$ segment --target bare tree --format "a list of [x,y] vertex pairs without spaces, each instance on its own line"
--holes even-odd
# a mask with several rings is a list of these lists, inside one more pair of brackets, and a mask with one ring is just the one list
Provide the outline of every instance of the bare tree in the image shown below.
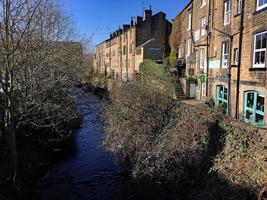
[[74,36],[71,17],[65,15],[61,7],[52,0],[0,0],[1,10],[0,23],[0,85],[2,89],[0,104],[2,129],[7,138],[8,144],[10,148],[10,174],[7,179],[13,183],[16,181],[17,167],[16,131],[19,127],[28,126],[36,128],[48,128],[59,136],[63,136],[64,129],[64,122],[68,122],[77,116],[73,104],[73,98],[68,94],[68,89],[70,82],[76,80],[76,66],[81,64],[82,48],[80,43],[70,42]]

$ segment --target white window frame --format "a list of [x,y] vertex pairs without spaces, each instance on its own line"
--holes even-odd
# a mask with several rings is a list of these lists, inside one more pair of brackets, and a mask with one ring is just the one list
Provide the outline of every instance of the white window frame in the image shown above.
[[260,6],[260,4],[259,6],[260,0],[257,0],[257,11],[258,11],[267,7],[267,2]]
[[206,83],[202,83],[201,85],[202,89],[202,97],[206,97]]
[[204,48],[203,48],[201,49],[200,50],[199,56],[200,64],[199,62],[200,69],[204,69],[204,73],[206,73],[207,69],[206,68],[206,52]]
[[207,3],[207,0],[201,0],[201,7],[200,8],[204,7]]
[[190,31],[191,30],[192,18],[192,13],[190,12],[188,16],[188,29],[186,30]]
[[187,56],[190,56],[191,52],[192,45],[192,41],[193,40],[189,39],[187,41]]
[[[225,41],[222,45],[222,68],[228,68],[229,66],[229,59],[230,47],[230,43],[228,40],[226,43]],[[226,52],[226,47],[228,44],[228,52]]]
[[206,16],[205,16],[201,18],[201,22],[200,33],[201,37],[205,36],[206,34]]
[[[224,25],[227,25],[231,23],[231,0],[225,0],[224,3]],[[228,9],[229,7],[229,11]]]
[[241,14],[242,10],[242,0],[237,0],[237,14]]
[[182,50],[182,46],[180,46],[179,49],[179,53],[178,58],[182,58],[183,57]]
[[[266,48],[257,49],[256,51],[256,40],[258,35],[260,35],[267,34],[267,31],[263,31],[265,32],[261,32],[254,35],[254,42],[253,57],[253,68],[265,68],[266,66],[266,60],[267,62],[266,56],[267,52]],[[255,64],[256,52],[265,52],[265,63],[263,64]]]

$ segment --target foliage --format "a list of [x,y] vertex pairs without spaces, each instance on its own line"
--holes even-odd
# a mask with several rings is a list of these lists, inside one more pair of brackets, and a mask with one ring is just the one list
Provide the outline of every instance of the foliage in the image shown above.
[[171,66],[174,66],[174,64],[176,57],[176,53],[173,48],[172,50],[171,48],[170,58],[170,62]]
[[[173,180],[178,182],[193,174],[200,173],[201,168],[193,167],[194,166],[199,166],[206,152],[209,139],[209,119],[203,114],[196,109],[172,99],[169,92],[165,88],[172,88],[171,76],[163,70],[163,66],[154,63],[150,61],[145,61],[141,66],[143,74],[143,81],[135,80],[129,83],[125,83],[120,86],[113,87],[111,95],[112,104],[108,108],[105,113],[106,125],[106,134],[104,140],[104,145],[111,151],[119,155],[124,159],[130,159],[133,169],[133,174],[137,177],[146,177],[155,179],[166,182]],[[158,86],[160,81],[162,87]]]
[[205,74],[201,74],[200,73],[199,78],[200,83],[205,83],[206,81],[206,75]]
[[168,56],[169,57],[165,57],[163,61],[163,64],[166,66],[170,66],[171,65],[170,62],[170,57]]
[[267,149],[266,147],[267,143],[267,130],[255,128],[241,122],[233,122],[228,120],[221,122],[221,127],[223,127],[226,132],[225,142],[225,146],[222,153],[218,155],[215,161],[214,169],[219,171],[219,173],[233,183],[245,187],[257,189],[259,190],[265,186],[267,179],[267,165],[266,161]]
[[193,82],[197,82],[197,78],[193,77],[194,76],[189,76],[188,78],[187,76],[187,81]]
[[153,61],[150,60],[146,60],[140,64],[140,70],[142,73],[142,84],[146,87],[153,89],[159,90],[162,94],[171,97],[173,96],[173,90],[175,82],[175,77],[171,73],[166,70],[166,66],[164,65],[158,64]]
[[78,42],[72,42],[74,35],[71,17],[65,14],[61,6],[52,0],[23,0],[19,1],[3,0],[0,6],[4,14],[0,16],[0,21],[5,25],[0,27],[1,50],[0,53],[0,86],[3,90],[3,101],[0,101],[0,108],[1,112],[0,121],[1,127],[5,137],[9,144],[10,172],[7,176],[8,181],[15,183],[16,179],[17,166],[17,152],[16,137],[21,134],[20,130],[27,129],[32,129],[39,130],[43,129],[48,130],[47,138],[64,138],[70,131],[65,127],[69,122],[78,117],[74,104],[74,100],[69,93],[69,88],[73,81],[77,80],[77,66],[81,63],[82,53],[82,45]]

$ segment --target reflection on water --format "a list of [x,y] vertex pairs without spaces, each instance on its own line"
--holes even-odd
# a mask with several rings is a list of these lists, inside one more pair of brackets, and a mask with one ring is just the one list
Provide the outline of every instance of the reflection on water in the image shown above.
[[[72,150],[65,155],[60,157],[61,159],[51,171],[42,179],[38,185],[36,195],[36,200],[151,200],[162,200],[175,199],[172,194],[177,191],[172,191],[172,187],[163,188],[161,184],[141,184],[137,180],[132,178],[129,173],[125,164],[117,161],[113,155],[104,151],[100,146],[102,137],[104,132],[104,124],[101,118],[101,106],[99,106],[100,100],[94,95],[90,93],[79,95],[77,95],[76,101],[79,113],[83,116],[83,121],[80,129],[76,131],[76,133]],[[79,90],[76,88],[72,88],[71,92],[74,96]]]
[[134,196],[129,195],[131,191],[130,183],[131,179],[121,163],[115,163],[114,156],[104,151],[100,146],[103,133],[103,122],[101,118],[101,110],[98,105],[99,101],[97,97],[90,93],[78,96],[76,100],[79,112],[84,116],[81,127],[77,132],[75,138],[74,152],[64,160],[57,164],[42,180],[39,184],[36,199],[45,200],[64,200],[79,200],[84,199],[88,200],[93,199],[99,200],[122,199],[129,199]]

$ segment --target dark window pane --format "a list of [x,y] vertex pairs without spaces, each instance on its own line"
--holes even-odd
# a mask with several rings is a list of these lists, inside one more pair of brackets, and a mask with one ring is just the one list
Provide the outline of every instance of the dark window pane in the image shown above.
[[258,123],[264,123],[264,116],[262,115],[256,114],[256,117],[255,122]]
[[260,64],[260,58],[261,52],[256,52],[255,55],[255,59],[254,64]]
[[266,48],[267,37],[267,33],[266,33],[262,35],[262,48]]
[[256,49],[261,49],[261,34],[257,34],[259,35],[256,35]]
[[252,122],[253,120],[253,112],[247,110],[245,114],[245,118],[250,121]]
[[265,63],[265,51],[263,51],[262,50],[261,55],[260,63],[263,64]]
[[247,93],[247,98],[246,107],[251,108],[253,108],[254,100],[254,93]]
[[228,98],[228,91],[226,87],[224,90],[224,99],[227,100]]
[[256,109],[259,111],[264,112],[264,100],[265,100],[263,96],[257,95],[257,100]]

